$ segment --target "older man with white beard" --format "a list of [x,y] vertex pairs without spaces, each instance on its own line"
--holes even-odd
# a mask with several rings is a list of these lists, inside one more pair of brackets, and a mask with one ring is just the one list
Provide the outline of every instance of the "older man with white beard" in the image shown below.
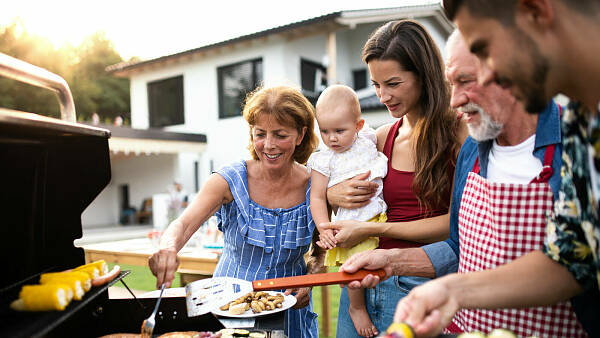
[[[451,105],[466,123],[470,134],[461,149],[457,162],[450,214],[450,237],[447,241],[431,244],[428,253],[434,248],[447,252],[451,249],[459,262],[459,272],[489,269],[508,262],[528,252],[542,247],[545,234],[545,215],[558,195],[561,163],[560,108],[552,100],[539,115],[528,114],[521,103],[506,90],[494,83],[483,86],[478,83],[478,60],[467,48],[457,30],[448,38],[446,75],[452,86]],[[517,327],[511,317],[499,311],[491,314],[480,311],[465,311],[458,314],[449,329],[454,332],[478,330],[488,332],[493,328],[486,324],[486,316],[494,318],[491,325],[510,328],[523,335],[527,332],[538,332]],[[344,271],[353,272],[360,268],[374,269],[385,268],[395,274],[407,273],[399,255],[377,250],[370,253],[362,253],[354,256],[340,268]],[[445,255],[428,255],[438,278],[445,272],[454,272],[449,265],[455,264]],[[567,314],[567,323],[558,326],[570,325],[571,333],[581,332],[568,303],[559,308]],[[350,287],[371,287],[379,281],[377,277],[368,276],[360,283],[352,283]],[[541,314],[553,314],[552,310],[545,309]],[[441,261],[435,257],[447,257]]]
[[[560,188],[560,173],[562,149],[560,131],[560,108],[551,101],[539,115],[529,114],[525,111],[524,106],[505,89],[496,84],[480,85],[477,80],[479,59],[470,53],[460,34],[455,30],[448,42],[448,58],[446,75],[453,88],[451,104],[466,120],[470,135],[461,149],[457,163],[451,211],[451,234],[459,243],[459,273],[492,269],[543,247],[546,219]],[[453,333],[476,331],[487,333],[498,327],[510,329],[520,336],[559,336],[580,337],[585,335],[569,302],[564,302],[552,306],[514,310],[494,310],[470,309],[459,311],[448,328]]]

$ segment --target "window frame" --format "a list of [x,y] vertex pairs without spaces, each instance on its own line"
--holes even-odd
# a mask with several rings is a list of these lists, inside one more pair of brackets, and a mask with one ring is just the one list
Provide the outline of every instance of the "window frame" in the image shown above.
[[[366,68],[358,68],[360,69],[356,69],[352,70],[352,74],[353,88],[355,91],[363,89],[369,87],[369,76],[368,69]],[[357,88],[356,78],[358,73],[363,73],[364,75],[364,80],[363,87],[359,88]]]
[[315,105],[322,91],[319,91],[318,88],[313,88],[316,90],[305,89],[303,82],[303,68],[305,64],[312,66],[319,69],[323,72],[325,81],[325,88],[328,84],[327,81],[327,68],[323,65],[319,63],[306,58],[300,57],[300,84],[303,95],[314,105]]
[[[244,64],[251,63],[252,67],[252,82],[254,83],[254,87],[248,90],[246,93],[250,92],[257,88],[263,80],[264,76],[264,65],[262,57],[253,58],[245,60],[234,63],[221,66],[217,67],[217,80],[218,102],[218,115],[219,119],[225,119],[229,118],[238,117],[242,115],[244,100],[243,98],[239,104],[240,111],[239,114],[226,114],[224,110],[224,91],[223,85],[224,87],[223,71],[228,68],[239,66]],[[257,66],[260,63],[261,70],[261,79],[258,78]]]
[[[161,128],[169,126],[185,124],[184,81],[184,74],[177,75],[147,82],[148,110],[148,116],[149,126],[152,128]],[[178,80],[176,85],[178,90],[176,94],[176,103],[175,105],[180,107],[180,111],[176,112],[180,118],[173,120],[171,120],[169,124],[162,124],[153,122],[160,114],[160,112],[153,111],[158,108],[153,105],[153,95],[151,95],[153,91],[151,87],[165,83],[174,80]]]

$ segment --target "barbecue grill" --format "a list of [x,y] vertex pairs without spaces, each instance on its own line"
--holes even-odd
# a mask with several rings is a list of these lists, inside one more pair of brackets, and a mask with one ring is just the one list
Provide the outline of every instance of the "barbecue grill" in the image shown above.
[[[0,53],[0,74],[29,84],[54,90],[58,95],[61,111],[61,120],[0,108],[0,208],[0,236],[3,240],[0,257],[0,337],[95,337],[119,332],[139,333],[143,321],[152,311],[157,298],[109,299],[108,288],[123,279],[130,271],[124,271],[107,285],[92,288],[81,301],[73,301],[64,311],[29,313],[22,313],[11,310],[8,305],[18,297],[21,286],[25,284],[36,284],[41,273],[69,269],[85,263],[84,250],[74,246],[73,242],[82,236],[81,214],[110,181],[111,175],[108,141],[111,133],[107,130],[76,123],[73,100],[68,85],[62,78],[43,69]],[[216,331],[224,327],[223,323],[211,313],[196,317],[187,317],[185,297],[163,298],[157,317],[155,334],[173,331]],[[281,336],[284,322],[284,312],[255,319],[254,328],[266,331],[268,336]]]

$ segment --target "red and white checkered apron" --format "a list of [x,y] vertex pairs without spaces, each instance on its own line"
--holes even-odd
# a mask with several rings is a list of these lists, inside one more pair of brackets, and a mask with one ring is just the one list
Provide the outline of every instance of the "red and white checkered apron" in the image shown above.
[[[531,251],[541,249],[544,241],[546,224],[545,212],[551,210],[553,203],[553,193],[547,181],[552,175],[551,163],[554,152],[554,144],[546,148],[543,171],[529,184],[513,184],[493,183],[478,175],[479,165],[477,160],[473,169],[468,175],[459,210],[459,238],[460,250],[459,273],[491,269],[511,261]],[[577,319],[569,302],[563,302],[554,306],[520,309],[484,310],[461,310],[455,316],[449,329],[459,329],[463,332],[480,331],[487,334],[495,328],[505,328],[511,330],[520,337],[536,336],[541,337],[587,337]]]

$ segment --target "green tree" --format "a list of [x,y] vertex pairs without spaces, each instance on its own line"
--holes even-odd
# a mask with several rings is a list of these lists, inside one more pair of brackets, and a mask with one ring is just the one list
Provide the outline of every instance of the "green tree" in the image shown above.
[[97,32],[87,38],[76,50],[78,61],[73,67],[72,78],[74,97],[76,106],[84,118],[89,120],[94,112],[103,117],[113,119],[119,115],[126,119],[130,119],[129,113],[130,109],[129,80],[116,77],[104,71],[106,67],[123,61],[120,55],[116,52],[112,43],[103,32]]
[[[65,74],[69,67],[63,63],[65,51],[57,50],[47,41],[36,36],[28,34],[25,30],[21,22],[16,21],[0,30],[0,52],[4,53],[48,70],[58,74]],[[53,117],[59,117],[59,106],[55,95],[51,91],[43,90],[33,86],[21,83],[11,79],[0,77],[0,106],[7,108],[24,111],[29,111]]]
[[[108,66],[123,61],[111,42],[103,32],[97,32],[86,38],[80,46],[75,47],[68,46],[58,49],[45,39],[28,33],[21,21],[15,21],[0,29],[0,52],[46,69],[63,77],[68,83],[73,94],[79,121],[90,121],[93,113],[98,113],[102,120],[108,119],[112,120],[117,116],[122,116],[126,122],[130,120],[129,80],[115,77],[104,70]],[[59,117],[59,106],[55,95],[50,91],[17,82],[0,76],[0,107],[31,112],[53,117]]]

